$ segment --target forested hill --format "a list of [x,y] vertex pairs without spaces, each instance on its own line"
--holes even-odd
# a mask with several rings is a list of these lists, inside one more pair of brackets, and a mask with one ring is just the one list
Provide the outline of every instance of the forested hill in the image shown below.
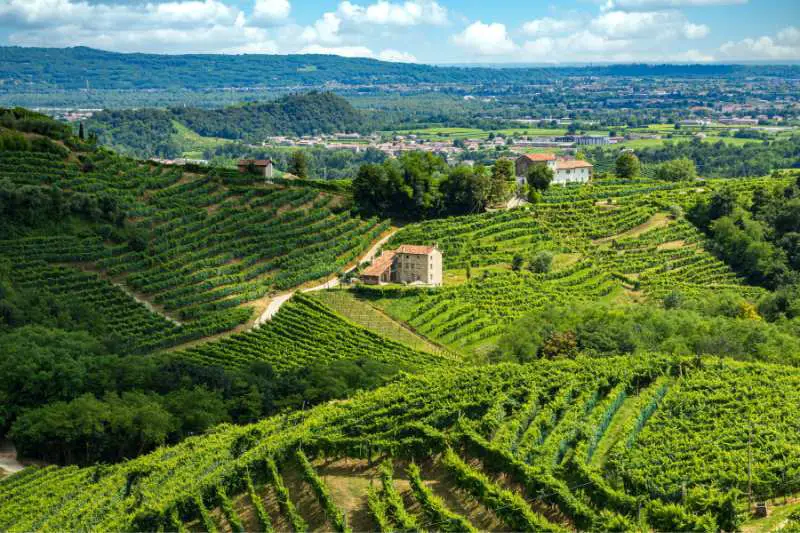
[[113,53],[84,47],[66,48],[42,48],[0,47],[0,90],[6,92],[55,89],[64,90],[94,89],[200,89],[230,87],[319,87],[332,83],[354,86],[364,85],[435,83],[513,83],[567,76],[788,76],[797,76],[797,66],[684,65],[626,65],[554,68],[520,68],[438,67],[427,65],[394,63],[362,58],[347,58],[323,55],[170,55]]
[[182,108],[103,111],[94,115],[87,125],[89,131],[95,133],[103,143],[133,155],[168,155],[180,151],[176,146],[176,122],[205,137],[216,137],[247,142],[261,142],[266,136],[288,134],[300,136],[310,134],[363,131],[368,128],[368,119],[364,113],[353,108],[347,100],[330,92],[312,92],[301,95],[289,95],[273,101],[240,105],[217,109]]

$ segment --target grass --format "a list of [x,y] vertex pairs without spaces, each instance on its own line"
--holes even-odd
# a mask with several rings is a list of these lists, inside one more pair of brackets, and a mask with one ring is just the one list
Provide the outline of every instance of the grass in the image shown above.
[[320,291],[312,296],[318,299],[345,317],[377,333],[382,336],[401,343],[418,350],[436,354],[441,353],[442,349],[416,333],[406,326],[394,320],[368,302],[358,299],[349,291],[341,289]]
[[788,519],[789,515],[796,511],[800,511],[800,501],[795,501],[785,505],[769,505],[769,516],[762,518],[751,518],[744,523],[741,527],[742,533],[752,533],[769,532],[779,530],[782,526],[784,521]]
[[180,145],[183,152],[183,156],[187,158],[200,159],[203,153],[206,149],[212,149],[233,142],[229,140],[215,137],[205,137],[198,134],[184,125],[173,119],[173,124],[177,132],[175,139]]

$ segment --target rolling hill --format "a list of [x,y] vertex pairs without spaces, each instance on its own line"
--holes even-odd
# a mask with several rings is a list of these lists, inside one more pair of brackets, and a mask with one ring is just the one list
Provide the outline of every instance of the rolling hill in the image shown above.
[[[761,364],[746,364],[711,358],[648,357],[593,359],[443,370],[403,380],[355,398],[241,427],[221,426],[211,433],[123,464],[85,468],[32,468],[0,482],[0,526],[5,530],[241,530],[381,530],[410,529],[536,531],[645,529],[695,531],[733,530],[740,524],[735,515],[748,479],[742,466],[752,441],[754,491],[760,499],[797,490],[798,450],[794,432],[800,377],[796,370]],[[734,422],[751,416],[752,430]],[[716,444],[725,441],[730,452],[721,452]]]

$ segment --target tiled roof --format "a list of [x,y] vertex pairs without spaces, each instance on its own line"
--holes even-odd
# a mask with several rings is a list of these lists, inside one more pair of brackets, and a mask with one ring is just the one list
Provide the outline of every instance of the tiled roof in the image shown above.
[[362,271],[361,275],[366,276],[380,276],[389,268],[391,268],[393,260],[396,254],[396,251],[384,251],[371,265]]
[[591,168],[594,166],[592,164],[585,161],[579,160],[559,160],[556,164],[556,169],[560,170],[583,168]]
[[434,246],[410,245],[404,244],[397,249],[397,253],[402,253],[418,255],[427,255],[433,252],[435,248]]
[[523,156],[532,161],[538,162],[547,161],[552,161],[556,159],[555,154],[551,153],[533,153],[529,154],[524,154]]
[[239,160],[237,164],[239,166],[246,166],[251,164],[257,167],[262,166],[267,166],[273,163],[269,159],[263,160],[256,160],[248,159],[246,160]]

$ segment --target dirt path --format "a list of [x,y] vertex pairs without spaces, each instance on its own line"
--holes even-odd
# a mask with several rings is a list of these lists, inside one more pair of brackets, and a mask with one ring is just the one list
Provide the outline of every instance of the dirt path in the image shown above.
[[96,274],[102,279],[109,282],[123,291],[127,295],[138,303],[143,305],[151,312],[164,318],[177,326],[182,326],[182,323],[175,318],[167,314],[163,309],[159,309],[146,299],[138,295],[132,291],[123,283],[109,276],[89,263],[67,263],[66,266],[76,267],[83,271]]
[[[276,296],[272,298],[264,311],[254,323],[253,327],[258,327],[271,319],[280,309],[284,303],[290,299],[296,291],[291,291]],[[369,262],[373,260],[382,246],[392,238],[397,233],[398,229],[393,229],[373,244],[371,248],[359,259],[357,263],[344,270],[345,273],[353,271],[358,266]],[[338,277],[333,277],[322,283],[309,287],[300,289],[300,292],[311,292],[333,288],[339,285],[339,281]]]
[[22,470],[25,466],[17,461],[16,451],[13,445],[10,441],[0,441],[0,470],[4,474],[12,474]]
[[666,213],[658,212],[645,222],[639,225],[618,234],[613,235],[592,240],[593,244],[599,244],[627,237],[636,237],[654,229],[664,227],[673,222],[673,219]]
[[515,195],[510,199],[509,199],[506,205],[506,209],[511,209],[519,207],[529,203],[525,198]]

